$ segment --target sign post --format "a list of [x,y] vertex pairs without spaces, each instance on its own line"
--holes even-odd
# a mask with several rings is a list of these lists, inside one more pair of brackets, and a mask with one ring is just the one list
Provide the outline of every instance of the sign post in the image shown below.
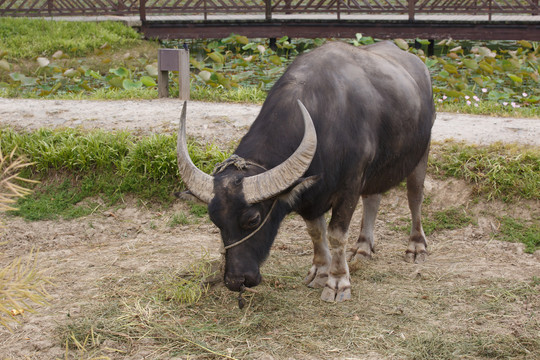
[[168,71],[179,71],[179,77],[178,82],[179,84],[179,96],[180,100],[189,100],[190,96],[190,83],[189,60],[189,50],[181,49],[158,49],[158,95],[160,98],[169,96],[168,83]]

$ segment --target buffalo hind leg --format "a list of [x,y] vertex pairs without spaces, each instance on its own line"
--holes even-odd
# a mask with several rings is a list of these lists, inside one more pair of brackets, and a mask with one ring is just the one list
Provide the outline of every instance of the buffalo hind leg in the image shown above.
[[358,198],[354,196],[349,196],[332,208],[332,216],[328,230],[328,238],[331,248],[331,261],[328,279],[321,295],[322,300],[331,302],[335,301],[339,302],[351,299],[351,290],[350,277],[345,248],[348,240],[348,230],[352,216],[357,204]]
[[412,224],[408,246],[406,251],[405,260],[408,262],[421,263],[426,260],[427,252],[427,243],[421,222],[421,209],[423,200],[424,182],[426,174],[427,164],[429,149],[428,149],[414,170],[407,178],[407,192],[409,207],[411,212]]
[[314,288],[320,288],[324,287],[328,279],[328,274],[331,261],[331,256],[328,248],[327,237],[327,229],[325,217],[322,216],[314,220],[305,220],[308,232],[313,242],[313,261],[312,266],[304,280],[304,284]]
[[359,237],[355,245],[348,251],[348,261],[352,264],[358,263],[360,261],[366,259],[371,259],[372,255],[374,252],[374,230],[375,222],[380,203],[382,196],[381,194],[376,194],[372,195],[362,196],[363,208],[361,230]]

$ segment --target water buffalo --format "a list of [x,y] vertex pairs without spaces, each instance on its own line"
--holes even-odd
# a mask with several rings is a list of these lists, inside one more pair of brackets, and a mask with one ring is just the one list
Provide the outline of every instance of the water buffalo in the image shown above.
[[[235,292],[258,285],[261,281],[260,266],[269,253],[281,222],[287,214],[294,211],[304,218],[314,247],[313,264],[304,281],[309,287],[323,287],[321,298],[326,301],[350,300],[351,292],[348,262],[371,257],[374,243],[373,229],[382,193],[399,184],[403,179],[407,179],[407,194],[412,217],[412,228],[405,257],[409,261],[422,262],[427,255],[427,245],[421,222],[421,207],[431,131],[435,116],[430,78],[427,68],[419,58],[401,50],[388,41],[358,48],[339,42],[331,42],[296,58],[270,91],[257,118],[239,144],[232,157],[217,167],[211,177],[195,167],[188,155],[185,134],[186,107],[182,111],[178,141],[178,165],[183,180],[194,195],[208,204],[209,217],[220,230],[225,250],[225,285]],[[363,202],[362,231],[352,249],[346,252],[349,225],[360,196]],[[324,214],[332,209],[328,230]]]

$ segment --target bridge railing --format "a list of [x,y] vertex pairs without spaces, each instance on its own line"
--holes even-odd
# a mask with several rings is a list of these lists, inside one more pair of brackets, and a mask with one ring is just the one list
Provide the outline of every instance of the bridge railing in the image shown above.
[[453,1],[441,0],[279,0],[36,0],[32,1],[20,0],[0,0],[0,16],[26,16],[31,17],[105,15],[135,15],[140,14],[143,20],[146,15],[181,15],[202,14],[206,17],[215,14],[264,14],[266,19],[270,19],[273,15],[292,14],[336,14],[337,18],[346,14],[408,14],[409,19],[413,21],[416,14],[455,14],[486,15],[511,14],[540,15],[539,0],[457,0]]

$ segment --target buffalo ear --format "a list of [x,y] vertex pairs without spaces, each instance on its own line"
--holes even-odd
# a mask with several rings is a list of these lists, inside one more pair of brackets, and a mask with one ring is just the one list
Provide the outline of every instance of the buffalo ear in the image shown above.
[[175,191],[174,196],[181,200],[185,201],[198,203],[207,205],[208,204],[193,194],[191,191],[187,190],[187,191],[180,192],[176,192]]
[[312,186],[320,179],[320,175],[315,175],[308,177],[302,177],[295,181],[286,191],[281,194],[279,198],[283,201],[287,203],[291,208],[294,208],[302,193],[306,190]]

